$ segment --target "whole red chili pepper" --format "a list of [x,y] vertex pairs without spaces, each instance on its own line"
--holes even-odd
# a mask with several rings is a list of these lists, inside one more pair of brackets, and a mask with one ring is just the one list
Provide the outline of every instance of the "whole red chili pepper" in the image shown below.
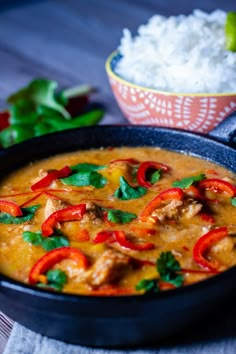
[[160,170],[160,169],[166,172],[170,169],[169,168],[168,166],[158,162],[152,161],[146,161],[141,163],[137,171],[137,181],[139,185],[148,188],[152,186],[152,184],[148,181],[147,180],[147,175],[148,171],[153,170]]
[[208,261],[204,256],[205,252],[214,244],[227,236],[228,236],[228,231],[227,227],[221,227],[210,231],[198,239],[198,240],[194,246],[193,251],[193,257],[196,263],[202,267],[208,270],[218,272],[219,264],[218,262],[214,261]]
[[54,233],[53,232],[53,228],[57,223],[58,222],[70,221],[77,220],[81,220],[86,211],[86,204],[77,204],[79,205],[74,205],[57,211],[53,213],[43,222],[42,227],[42,234],[45,236],[49,236]]
[[29,283],[33,285],[37,284],[39,281],[39,276],[45,273],[50,269],[56,264],[61,261],[65,259],[71,259],[76,262],[79,268],[87,268],[88,264],[89,264],[87,258],[78,249],[70,247],[62,247],[60,248],[54,249],[48,252],[37,261],[32,268],[29,274]]
[[23,214],[21,208],[15,203],[10,201],[4,200],[0,200],[0,210],[1,212],[5,212],[15,217],[22,216]]
[[162,192],[147,204],[143,211],[141,212],[140,216],[141,218],[145,217],[150,216],[155,209],[160,205],[162,201],[171,200],[180,200],[183,198],[184,194],[183,190],[179,188],[172,188]]
[[66,166],[62,168],[62,169],[49,172],[47,175],[37,182],[31,186],[31,189],[34,191],[44,188],[48,186],[55,180],[59,178],[63,178],[69,176],[72,172],[71,168],[68,166]]
[[224,180],[216,178],[211,178],[213,179],[207,179],[200,181],[198,185],[200,189],[206,190],[204,189],[209,189],[213,191],[225,192],[225,193],[229,194],[230,197],[234,197],[236,194],[236,187],[234,186],[230,183]]

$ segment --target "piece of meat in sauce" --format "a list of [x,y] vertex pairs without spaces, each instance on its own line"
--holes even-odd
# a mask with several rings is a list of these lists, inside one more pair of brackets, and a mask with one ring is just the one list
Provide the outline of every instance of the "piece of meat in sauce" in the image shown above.
[[103,212],[101,208],[99,206],[92,202],[87,202],[86,205],[86,212],[81,221],[82,223],[85,222],[91,222],[95,224],[101,224],[103,221]]
[[86,277],[86,281],[90,286],[94,288],[107,284],[117,282],[124,274],[124,273],[130,269],[130,257],[127,256],[117,251],[109,249],[104,252],[96,261],[88,272]]
[[44,218],[46,219],[53,213],[57,211],[65,208],[69,206],[70,205],[66,202],[62,200],[55,198],[48,198],[45,206],[44,213]]
[[170,202],[166,203],[162,206],[161,206],[152,212],[151,217],[157,217],[160,222],[164,222],[167,219],[172,219],[177,220],[183,217],[189,219],[198,214],[202,208],[202,204],[195,200],[191,198],[186,198],[183,200],[171,200]]

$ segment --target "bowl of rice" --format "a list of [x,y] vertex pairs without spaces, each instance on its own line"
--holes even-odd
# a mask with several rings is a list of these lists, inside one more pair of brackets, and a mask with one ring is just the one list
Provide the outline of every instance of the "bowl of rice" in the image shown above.
[[133,38],[129,30],[125,29],[119,48],[109,56],[106,62],[106,69],[112,90],[121,109],[124,114],[132,124],[142,124],[155,125],[182,129],[204,133],[208,133],[230,114],[236,110],[236,52],[225,49],[225,24],[227,15],[224,11],[216,10],[211,13],[206,13],[200,10],[195,10],[192,14],[167,17],[156,15],[149,19],[147,24],[139,27],[137,36]]

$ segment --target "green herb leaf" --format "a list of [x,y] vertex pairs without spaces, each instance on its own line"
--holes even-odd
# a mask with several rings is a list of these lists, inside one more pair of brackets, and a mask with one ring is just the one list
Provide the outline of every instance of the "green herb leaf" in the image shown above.
[[87,163],[79,163],[79,164],[72,166],[69,167],[73,170],[71,171],[80,172],[88,172],[100,170],[105,168],[107,167],[103,165],[99,165]]
[[8,98],[8,103],[15,104],[19,100],[26,100],[30,101],[36,105],[43,105],[51,108],[59,112],[66,118],[70,118],[70,115],[66,109],[57,101],[55,93],[55,89],[57,88],[57,82],[44,79],[37,79],[32,81],[31,81],[29,85],[23,88]]
[[139,291],[145,290],[143,291],[146,293],[158,293],[160,290],[158,284],[158,280],[156,279],[142,279],[136,286],[136,290]]
[[11,125],[15,124],[19,124],[26,125],[33,124],[37,121],[38,117],[38,112],[37,112],[35,104],[31,101],[22,99],[20,99],[13,104],[10,109],[10,123]]
[[69,185],[80,186],[93,186],[96,188],[103,188],[107,183],[107,179],[103,176],[95,171],[91,171],[89,172],[79,172],[71,175],[71,176],[65,178],[59,179],[61,180],[63,184]]
[[22,233],[23,237],[23,240],[30,243],[35,246],[41,246],[44,250],[49,251],[53,249],[59,248],[62,247],[69,246],[69,240],[64,236],[59,236],[55,235],[50,237],[44,237],[40,231],[35,233],[30,231],[26,231]]
[[233,52],[236,52],[236,12],[228,12],[227,14],[225,26],[226,45],[226,49]]
[[151,175],[150,182],[152,184],[154,184],[160,180],[161,174],[161,169],[160,169],[158,170],[157,170]]
[[232,205],[236,207],[236,197],[232,197],[234,198],[230,198],[231,202]]
[[23,232],[22,237],[23,235],[23,240],[26,242],[30,243],[35,246],[38,246],[42,244],[43,238],[43,237],[40,231],[36,232],[36,233],[28,231],[24,231],[26,232]]
[[126,180],[122,175],[120,178],[120,187],[115,191],[114,196],[119,199],[124,200],[136,199],[141,197],[146,194],[147,190],[146,188],[140,186],[136,187],[134,187],[130,186]]
[[115,223],[119,223],[123,224],[128,223],[134,219],[137,218],[137,215],[132,213],[126,212],[120,210],[110,209],[106,209],[107,211],[107,219],[111,222]]
[[57,248],[69,246],[69,242],[67,238],[63,236],[52,236],[50,237],[43,237],[42,243],[41,245],[44,250],[49,251]]
[[184,189],[185,188],[189,188],[193,183],[201,181],[205,179],[207,179],[206,178],[205,174],[200,174],[196,176],[187,177],[180,180],[175,181],[172,185],[175,187],[176,187]]
[[29,124],[30,125],[25,126],[25,125],[14,124],[4,129],[0,132],[0,142],[3,147],[6,148],[14,144],[20,143],[21,142],[27,139],[34,137],[34,126]]
[[7,213],[0,213],[0,223],[7,224],[21,224],[31,220],[34,216],[37,210],[40,206],[41,205],[36,205],[28,207],[22,208],[21,209],[23,213],[23,216],[15,217]]
[[66,283],[67,283],[67,276],[65,272],[59,269],[54,269],[56,270],[50,270],[46,273],[47,281],[48,279],[48,284],[40,283],[37,284],[38,287],[48,289],[53,289],[59,291],[61,291]]
[[162,252],[160,256],[157,260],[157,271],[159,272],[161,280],[172,284],[177,287],[178,287],[182,285],[184,280],[183,275],[178,273],[181,269],[180,266],[179,262],[178,262],[170,251],[166,252]]

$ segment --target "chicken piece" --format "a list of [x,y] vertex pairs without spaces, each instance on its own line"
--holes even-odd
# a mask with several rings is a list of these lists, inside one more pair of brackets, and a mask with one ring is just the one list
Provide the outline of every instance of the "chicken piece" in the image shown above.
[[54,198],[48,198],[46,203],[44,211],[44,215],[45,219],[46,219],[53,213],[57,211],[65,208],[69,206],[70,205],[66,202],[62,200]]
[[97,260],[90,269],[87,274],[86,281],[89,285],[95,288],[108,283],[112,283],[119,280],[124,274],[127,269],[128,271],[130,264],[130,257],[127,256],[117,251],[109,249],[104,252]]
[[179,200],[171,200],[171,201],[159,208],[154,211],[153,212],[151,216],[153,217],[157,217],[160,222],[164,222],[166,218],[167,219],[176,219],[180,214],[180,206],[184,205],[183,204],[183,201]]
[[91,222],[95,224],[101,224],[103,220],[103,213],[101,207],[92,202],[88,202],[87,204],[86,202],[86,212],[81,222]]
[[183,208],[181,208],[181,213],[183,217],[189,219],[198,214],[201,210],[203,205],[197,201],[191,198],[188,198],[184,200]]
[[151,217],[157,217],[160,222],[164,222],[167,219],[172,219],[176,220],[182,217],[189,219],[190,218],[199,213],[202,208],[202,204],[195,200],[191,198],[186,198],[184,201],[180,200],[172,200],[166,204],[165,204],[157,209],[152,213]]

